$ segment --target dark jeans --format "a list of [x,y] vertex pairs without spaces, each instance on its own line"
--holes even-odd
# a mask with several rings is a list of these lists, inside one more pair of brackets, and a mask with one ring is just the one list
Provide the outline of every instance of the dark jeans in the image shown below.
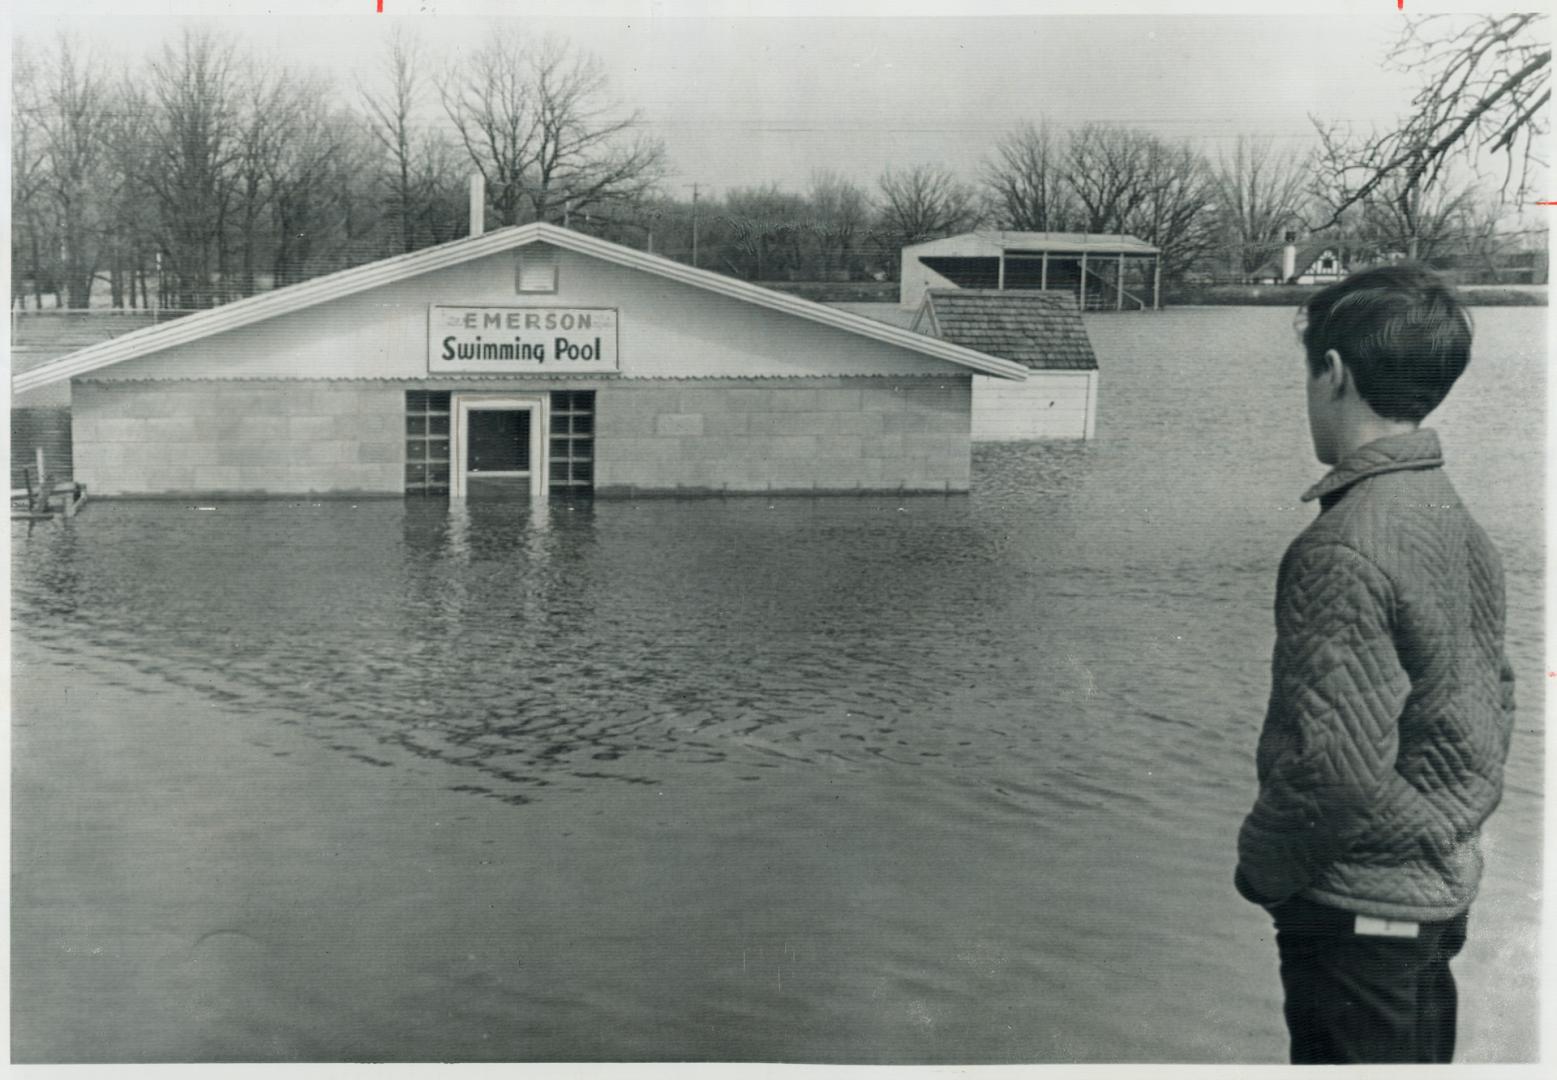
[[1291,1038],[1290,1061],[1294,1064],[1393,1063],[1449,1063],[1453,1056],[1457,1015],[1457,990],[1448,964],[1466,942],[1467,913],[1439,922],[1421,924],[1417,937],[1366,936],[1354,933],[1356,915],[1295,897],[1273,909],[1285,999],[1284,1013]]

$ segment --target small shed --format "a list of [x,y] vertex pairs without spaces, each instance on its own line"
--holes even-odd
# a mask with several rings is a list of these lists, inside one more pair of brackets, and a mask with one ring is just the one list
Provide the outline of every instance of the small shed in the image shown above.
[[1078,310],[1154,310],[1160,307],[1160,249],[1136,237],[1124,234],[1103,234],[980,230],[904,247],[901,255],[900,306],[917,310],[927,290],[939,288],[1063,291],[1073,294]]
[[973,438],[975,442],[1092,438],[1095,432],[1099,366],[1073,295],[1069,292],[938,289],[927,291],[913,325],[914,330],[1020,364],[1030,372],[1026,381],[1014,383],[977,376],[973,379]]

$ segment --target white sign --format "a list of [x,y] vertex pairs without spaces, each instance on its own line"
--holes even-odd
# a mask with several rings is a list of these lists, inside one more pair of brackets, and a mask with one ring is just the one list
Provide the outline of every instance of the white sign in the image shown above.
[[428,370],[430,375],[445,373],[522,374],[556,374],[618,372],[617,310],[601,308],[478,307],[433,305],[429,317]]

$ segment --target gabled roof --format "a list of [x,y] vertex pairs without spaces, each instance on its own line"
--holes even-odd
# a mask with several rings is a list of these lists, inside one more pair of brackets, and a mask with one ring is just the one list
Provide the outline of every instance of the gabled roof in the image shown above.
[[1015,231],[982,229],[923,242],[910,247],[917,254],[936,254],[997,257],[1003,252],[1010,254],[1052,252],[1102,254],[1144,256],[1159,254],[1158,248],[1133,235],[1100,233]]
[[[1326,250],[1336,250],[1344,264],[1346,260],[1347,245],[1337,238],[1311,240],[1298,247],[1295,256],[1293,278],[1297,277],[1308,271]],[[1252,276],[1256,278],[1280,277],[1282,269],[1282,254],[1278,253],[1259,267]]]
[[914,326],[923,332],[1019,363],[1031,370],[1095,370],[1098,364],[1072,293],[1062,291],[937,289],[928,291]]
[[61,380],[84,375],[121,362],[466,262],[538,242],[544,243],[798,317],[968,368],[979,373],[1021,381],[1027,374],[1019,364],[823,305],[546,223],[537,222],[502,229],[370,263],[258,295],[94,344],[12,377],[13,393],[20,393]]

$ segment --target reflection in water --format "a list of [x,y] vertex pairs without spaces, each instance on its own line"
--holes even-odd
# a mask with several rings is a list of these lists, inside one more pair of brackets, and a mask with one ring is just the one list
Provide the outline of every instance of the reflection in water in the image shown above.
[[[274,713],[328,744],[390,768],[402,756],[456,763],[470,772],[467,790],[521,805],[545,787],[657,783],[665,763],[718,765],[742,776],[826,761],[847,771],[885,762],[931,769],[955,783],[1004,761],[1117,775],[1124,790],[1135,765],[1188,753],[1221,759],[1236,777],[1238,747],[1205,718],[1209,680],[1233,716],[1255,713],[1264,678],[1266,592],[1288,514],[1271,500],[1261,530],[1230,531],[1133,483],[1093,447],[1018,445],[980,449],[977,489],[970,497],[513,502],[233,503],[206,514],[164,504],[99,504],[92,519],[18,544],[17,616],[26,634],[60,649],[108,654],[238,707]],[[1123,730],[1132,736],[1098,760],[1097,744]]]
[[[103,503],[77,524],[15,535],[18,631],[60,649],[106,653],[240,707],[277,712],[328,743],[393,766],[399,755],[459,762],[482,795],[522,804],[543,788],[655,782],[667,762],[722,767],[742,776],[825,761],[846,769],[908,763],[956,783],[998,761],[1116,774],[1123,790],[1138,764],[1187,753],[1211,755],[1237,777],[1243,748],[1227,740],[1222,719],[1258,713],[1265,675],[1271,566],[1311,511],[1291,497],[1313,477],[1300,415],[1284,382],[1254,363],[1231,369],[1220,382],[1185,378],[1179,353],[1167,352],[1113,389],[1103,437],[1093,444],[1004,444],[977,448],[972,494],[955,497],[603,501],[443,500],[222,504],[213,512],[167,503]],[[1456,475],[1510,556],[1510,574],[1535,572],[1526,489],[1505,483],[1510,460],[1539,475],[1539,452],[1512,438],[1503,451],[1475,455]],[[1211,416],[1236,417],[1242,407],[1278,416],[1261,440],[1205,435]],[[1470,410],[1502,384],[1460,387]],[[1103,349],[1131,323],[1100,323]],[[1474,468],[1492,469],[1502,483],[1481,483]],[[1513,622],[1535,616],[1515,600]]]
[[[452,557],[477,560],[500,558],[516,553],[538,556],[544,551],[543,541],[551,525],[552,503],[548,500],[515,499],[423,500],[425,520],[417,522],[417,528],[434,528],[436,541]],[[565,508],[571,513],[577,507],[570,502]],[[408,522],[407,534],[409,543],[411,530]]]
[[[762,770],[819,760],[924,762],[943,751],[905,748],[900,714],[939,700],[1047,620],[1012,616],[1023,568],[1009,564],[1016,538],[969,521],[967,499],[578,502],[231,504],[197,518],[166,504],[105,504],[90,530],[58,530],[29,551],[17,607],[39,637],[61,648],[108,653],[239,707],[277,712],[329,744],[389,765],[398,753],[458,763],[473,774],[469,788],[515,804],[556,783],[653,783],[664,760]],[[1037,543],[1071,533],[1044,522],[1026,536]],[[1022,665],[1036,671],[1066,662],[1034,652]],[[980,741],[964,739],[961,754],[972,754]]]
[[[541,787],[578,781],[648,783],[667,759],[752,771],[828,759],[858,768],[880,760],[973,764],[1012,754],[1044,760],[1076,751],[1094,717],[1128,730],[1183,707],[1192,730],[1207,736],[1205,717],[1256,711],[1263,678],[1271,566],[1310,512],[1291,497],[1313,476],[1300,416],[1285,378],[1288,357],[1230,367],[1218,381],[1189,377],[1187,348],[1139,360],[1142,378],[1113,380],[1101,439],[1095,442],[980,446],[969,497],[608,501],[441,500],[221,504],[214,512],[171,503],[98,504],[80,523],[14,535],[18,631],[62,649],[103,651],[247,708],[297,710],[291,722],[388,763],[399,753],[461,762],[494,797],[523,802]],[[1510,573],[1530,572],[1540,538],[1527,539],[1529,489],[1507,484],[1508,462],[1540,457],[1502,428],[1508,447],[1468,459],[1456,475],[1511,556]],[[1207,424],[1252,410],[1272,417],[1260,439],[1208,436]],[[1468,378],[1454,402],[1473,413],[1504,384]],[[1128,320],[1095,325],[1104,355],[1129,352],[1107,336],[1140,332]],[[1149,736],[1124,751],[1124,759],[1159,752]],[[909,717],[935,718],[906,740]],[[1443,419],[1446,441],[1456,432],[1452,409]]]

